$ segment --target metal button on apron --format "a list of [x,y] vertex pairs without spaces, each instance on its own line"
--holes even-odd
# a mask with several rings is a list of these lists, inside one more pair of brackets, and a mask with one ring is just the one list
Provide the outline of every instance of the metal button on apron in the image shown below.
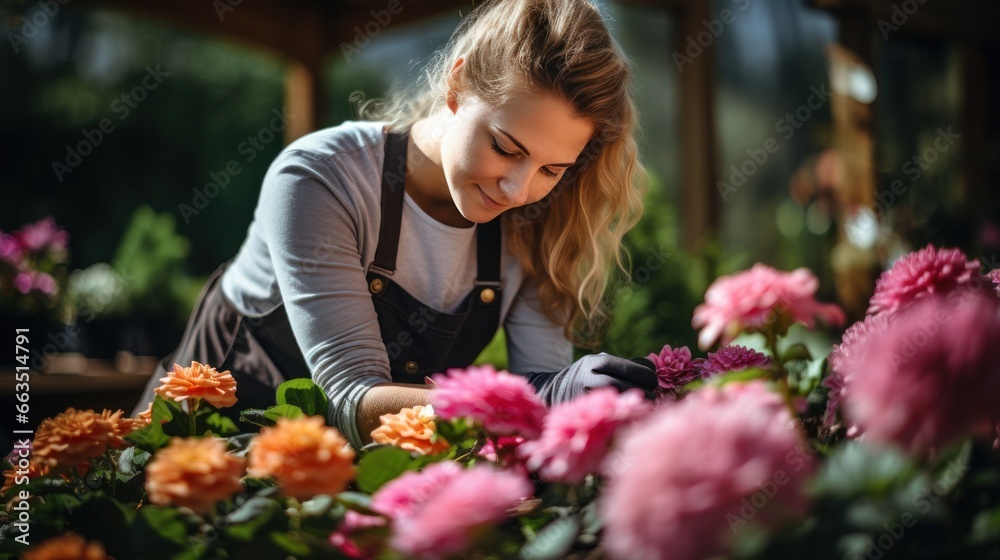
[[373,294],[377,294],[381,292],[384,286],[383,280],[376,278],[371,281],[370,286],[370,290]]
[[495,299],[496,295],[495,291],[489,288],[485,288],[487,289],[482,290],[480,294],[480,298],[482,302],[487,304],[492,303]]
[[417,362],[410,360],[412,361],[408,361],[405,365],[405,370],[409,373],[416,373],[419,367],[417,363]]

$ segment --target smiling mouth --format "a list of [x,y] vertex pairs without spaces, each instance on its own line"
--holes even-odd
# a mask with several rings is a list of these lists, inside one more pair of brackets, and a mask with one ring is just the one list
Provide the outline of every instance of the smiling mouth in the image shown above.
[[476,184],[487,206],[497,210],[503,210],[506,206],[499,203],[487,195],[484,189],[480,185]]

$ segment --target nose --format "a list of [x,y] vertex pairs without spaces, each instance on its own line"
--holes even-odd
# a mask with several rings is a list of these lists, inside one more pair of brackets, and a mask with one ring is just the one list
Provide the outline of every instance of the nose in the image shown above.
[[510,168],[508,172],[503,176],[499,182],[499,188],[507,203],[514,206],[520,206],[526,204],[528,200],[530,189],[530,185],[533,175],[530,168],[526,165],[517,165]]

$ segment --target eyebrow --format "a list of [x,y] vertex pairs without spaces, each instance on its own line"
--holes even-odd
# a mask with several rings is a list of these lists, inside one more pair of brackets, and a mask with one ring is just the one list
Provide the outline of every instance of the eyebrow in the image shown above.
[[[521,150],[527,155],[529,156],[531,155],[527,148],[511,135],[507,132],[497,126],[497,130],[503,134]],[[571,163],[557,163],[545,165],[548,167],[569,167],[574,166],[575,162]]]

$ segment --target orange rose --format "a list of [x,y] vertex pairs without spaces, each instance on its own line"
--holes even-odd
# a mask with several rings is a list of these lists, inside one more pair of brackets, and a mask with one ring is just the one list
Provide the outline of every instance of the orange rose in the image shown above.
[[295,419],[280,418],[275,426],[263,428],[250,449],[248,473],[256,477],[273,477],[285,495],[304,500],[319,494],[338,494],[354,478],[354,468],[352,464],[355,454],[344,437],[334,428],[326,426],[323,418],[318,416]]
[[110,559],[100,541],[85,541],[80,535],[68,532],[48,540],[21,555],[22,560],[106,560]]
[[245,459],[226,453],[226,442],[218,438],[182,438],[174,437],[168,445],[156,452],[146,468],[146,489],[150,503],[158,505],[172,505],[188,508],[201,515],[208,513],[217,502],[228,499],[243,488],[241,479],[245,471]]
[[103,414],[98,414],[91,410],[80,411],[70,408],[53,418],[44,420],[38,428],[34,439],[32,451],[34,458],[51,467],[61,466],[74,467],[89,459],[103,455],[108,445],[120,440],[116,427],[110,416],[106,418]]
[[200,400],[204,400],[217,408],[224,408],[233,406],[237,403],[236,390],[236,383],[229,371],[219,372],[213,367],[207,366],[193,361],[190,367],[183,367],[175,363],[172,372],[159,380],[163,384],[153,391],[165,398],[181,402],[191,398],[196,403]]
[[410,451],[415,451],[422,455],[435,454],[447,451],[450,447],[450,443],[439,437],[435,443],[431,443],[431,438],[435,432],[434,411],[430,405],[424,406],[417,406],[410,408],[404,408],[397,414],[389,414],[380,416],[381,426],[370,433],[374,442],[392,445]]

